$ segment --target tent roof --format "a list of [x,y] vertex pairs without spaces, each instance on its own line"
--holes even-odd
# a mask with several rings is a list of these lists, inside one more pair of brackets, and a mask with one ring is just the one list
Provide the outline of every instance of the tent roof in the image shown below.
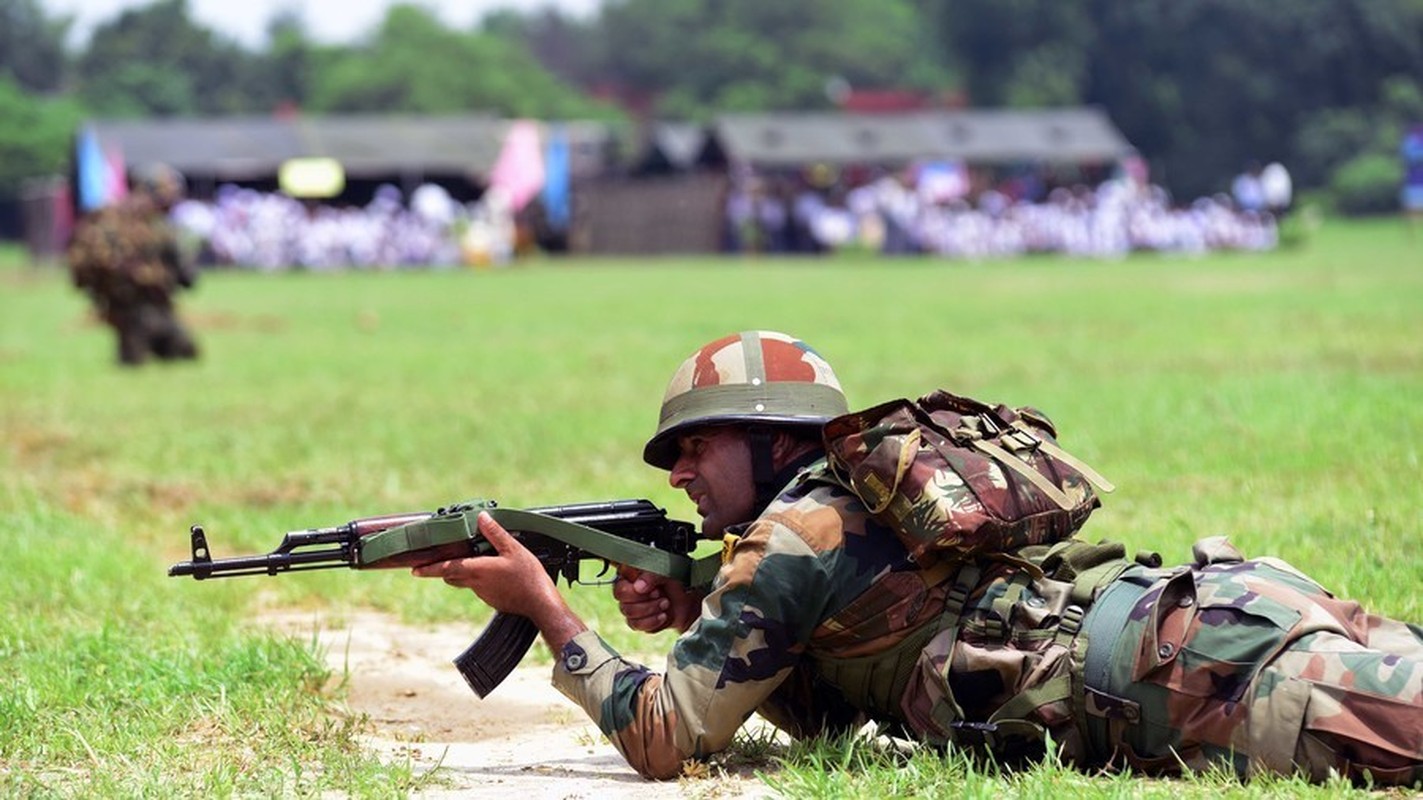
[[728,115],[717,118],[713,132],[729,159],[763,167],[794,166],[810,162],[900,164],[922,159],[957,159],[975,163],[1001,163],[1019,161],[1074,163],[1115,160],[1134,151],[1102,110],[1084,107],[1035,110],[928,111],[887,114],[795,113]]
[[695,123],[663,121],[654,124],[651,131],[649,147],[661,153],[668,163],[677,168],[688,168],[694,164],[705,143],[707,133],[704,127]]
[[220,179],[246,179],[274,174],[285,160],[301,157],[329,157],[339,160],[349,175],[368,177],[404,171],[487,174],[496,159],[511,121],[489,115],[431,116],[354,115],[350,116],[278,118],[266,117],[180,118],[156,120],[93,120],[92,127],[103,146],[117,146],[129,167],[159,161],[185,172],[211,174]]

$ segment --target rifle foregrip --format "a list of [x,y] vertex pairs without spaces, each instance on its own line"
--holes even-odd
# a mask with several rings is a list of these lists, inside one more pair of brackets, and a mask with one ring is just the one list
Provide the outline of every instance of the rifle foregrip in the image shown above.
[[478,697],[484,698],[508,676],[523,658],[539,634],[537,627],[527,617],[497,612],[479,637],[464,651],[453,660],[454,665]]

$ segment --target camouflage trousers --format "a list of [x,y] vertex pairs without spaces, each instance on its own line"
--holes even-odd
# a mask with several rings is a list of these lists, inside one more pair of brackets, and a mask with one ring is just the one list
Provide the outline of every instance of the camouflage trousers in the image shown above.
[[152,356],[163,360],[196,358],[198,354],[196,344],[191,335],[178,318],[171,305],[155,303],[134,303],[111,306],[104,312],[105,320],[115,329],[118,339],[118,359],[120,364],[131,366],[141,364]]
[[1086,622],[1115,605],[1121,612],[1121,634],[1111,643],[1089,638],[1082,715],[1090,748],[1102,760],[1156,774],[1227,767],[1243,777],[1258,773],[1302,774],[1319,782],[1335,774],[1363,782],[1410,785],[1423,781],[1423,628],[1367,613],[1355,602],[1337,599],[1289,565],[1274,559],[1241,560],[1237,554],[1220,557],[1197,553],[1197,566],[1173,570],[1134,568],[1114,583],[1096,600]]

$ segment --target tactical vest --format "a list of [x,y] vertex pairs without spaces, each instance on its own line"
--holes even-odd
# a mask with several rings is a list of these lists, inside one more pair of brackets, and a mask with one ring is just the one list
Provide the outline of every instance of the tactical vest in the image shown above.
[[[1143,553],[1130,560],[1121,544],[1066,540],[1050,546],[1028,547],[1002,558],[1017,567],[1001,593],[969,602],[993,557],[961,562],[945,561],[922,572],[927,586],[941,582],[950,585],[942,612],[884,652],[855,658],[839,658],[812,650],[809,655],[818,679],[838,690],[848,702],[878,720],[907,723],[904,701],[912,680],[924,681],[927,653],[947,654],[933,679],[943,692],[930,709],[931,724],[920,718],[910,725],[934,743],[987,748],[996,753],[1044,740],[1046,730],[1030,718],[1036,709],[1052,703],[1069,703],[1085,744],[1100,754],[1110,750],[1098,726],[1088,729],[1091,670],[1103,659],[1110,660],[1117,635],[1140,591],[1112,591],[1128,572],[1161,565],[1156,553]],[[986,720],[969,720],[950,688],[949,674],[955,643],[965,629],[981,635],[1065,647],[1070,667],[1037,684],[1027,687],[997,707]],[[1009,630],[1010,609],[1026,597],[1029,604],[1039,604],[1048,622],[1031,630]]]

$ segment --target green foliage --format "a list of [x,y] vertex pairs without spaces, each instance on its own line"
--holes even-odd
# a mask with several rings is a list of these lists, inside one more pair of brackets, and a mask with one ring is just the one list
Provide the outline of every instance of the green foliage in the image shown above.
[[552,118],[607,117],[612,114],[557,80],[512,40],[488,34],[455,32],[446,29],[429,11],[415,5],[395,5],[367,44],[351,48],[335,48],[325,54],[313,79],[309,103],[312,109],[333,112],[423,112],[428,113],[481,111],[511,116],[540,116]]
[[5,76],[0,75],[0,197],[16,197],[25,179],[61,173],[67,165],[69,144],[75,129],[82,117],[82,113],[75,103],[67,99],[49,99],[25,93]]
[[1283,5],[1273,0],[1234,1],[1228,0],[1147,1],[1112,5],[1100,13],[1099,37],[1092,47],[1092,82],[1084,97],[1107,106],[1128,137],[1162,169],[1178,193],[1201,194],[1224,188],[1227,179],[1250,161],[1283,160],[1305,185],[1319,185],[1335,164],[1315,161],[1342,142],[1322,142],[1314,131],[1308,149],[1294,147],[1296,129],[1311,127],[1311,119],[1329,109],[1365,110],[1378,103],[1382,81],[1391,75],[1423,73],[1423,8],[1411,0]]
[[563,81],[574,86],[596,86],[605,79],[597,73],[601,49],[595,27],[598,22],[567,16],[550,6],[539,12],[521,12],[509,9],[493,10],[483,18],[482,28],[486,33],[518,43],[527,48],[536,61]]
[[247,109],[263,111],[272,109],[299,108],[309,95],[321,50],[319,46],[310,40],[302,19],[293,9],[276,13],[267,26],[267,44],[264,51],[253,56],[248,78],[243,81],[245,97],[244,104]]
[[1365,108],[1330,108],[1312,114],[1297,133],[1295,143],[1305,169],[1296,178],[1306,185],[1325,185],[1332,195],[1330,205],[1346,213],[1376,213],[1396,208],[1397,190],[1401,176],[1401,165],[1389,167],[1384,163],[1395,159],[1403,132],[1413,121],[1423,119],[1423,83],[1399,74],[1382,82],[1380,104]]
[[1086,776],[1051,759],[1014,771],[970,757],[961,751],[918,747],[884,737],[847,736],[830,741],[816,741],[792,746],[786,754],[775,757],[778,770],[762,772],[762,777],[781,797],[862,799],[944,797],[993,799],[1003,797],[1034,798],[1157,798],[1161,800],[1287,797],[1328,798],[1377,796],[1338,778],[1316,786],[1294,778],[1261,777],[1244,784],[1218,771],[1174,780],[1142,781],[1120,773]]
[[1297,179],[1308,186],[1325,184],[1335,168],[1361,153],[1377,147],[1377,132],[1366,110],[1351,108],[1327,108],[1309,115],[1296,135],[1296,147],[1305,166],[1300,170]]
[[769,3],[746,0],[710,3],[693,0],[626,0],[605,4],[595,33],[604,50],[590,77],[620,85],[636,95],[653,98],[657,114],[704,119],[717,111],[822,108],[831,105],[824,88],[831,79],[840,78],[859,88],[915,88],[941,92],[952,85],[913,5],[905,0],[850,0],[834,3],[798,0]]
[[942,57],[964,77],[963,88],[974,106],[1076,104],[1085,100],[1094,26],[1090,9],[1082,3],[1044,2],[1037,0],[946,0],[924,3],[930,24],[934,26],[942,48]]
[[1376,114],[1387,101],[1389,76],[1423,74],[1423,7],[1414,0],[1288,4],[1270,0],[1144,0],[1128,3],[1039,0],[940,0],[923,4],[948,62],[957,66],[972,106],[1035,105],[1086,102],[1103,106],[1180,198],[1218,191],[1249,161],[1283,160],[1303,185],[1320,185],[1343,159],[1324,162],[1349,145],[1350,131],[1340,130],[1338,114]]
[[192,22],[186,0],[157,0],[148,5],[123,11],[114,20],[97,28],[78,63],[79,93],[87,107],[97,115],[119,116],[216,114],[250,110],[245,84],[253,69],[253,57],[238,44]]
[[1389,213],[1398,210],[1400,188],[1403,176],[1402,166],[1395,157],[1373,154],[1366,154],[1350,160],[1341,166],[1333,175],[1329,187],[1334,199],[1336,209],[1342,213],[1355,215]]
[[45,13],[42,5],[36,0],[0,0],[0,79],[9,77],[27,91],[50,92],[60,88],[68,66],[65,43],[70,24],[67,19],[51,19]]
[[[7,585],[0,618],[0,745],[7,768],[0,772],[0,792],[18,797],[46,794],[104,796],[146,795],[195,796],[231,792],[268,795],[323,786],[351,789],[384,772],[387,780],[408,781],[409,776],[376,767],[359,754],[352,725],[331,720],[327,703],[330,673],[308,643],[235,628],[234,605],[178,613],[160,571],[132,568],[146,556],[105,523],[57,510],[49,501],[9,482],[0,510],[0,546],[7,555]],[[318,782],[288,770],[297,759],[328,773]]]

